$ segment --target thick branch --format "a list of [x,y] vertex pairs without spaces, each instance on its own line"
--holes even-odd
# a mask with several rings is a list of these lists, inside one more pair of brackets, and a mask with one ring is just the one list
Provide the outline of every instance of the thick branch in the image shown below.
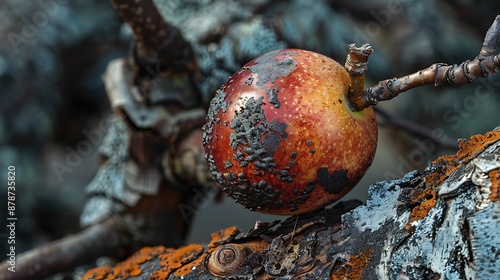
[[433,85],[436,87],[443,87],[454,86],[469,83],[479,78],[486,77],[493,73],[500,72],[500,55],[492,55],[497,49],[500,42],[500,16],[497,16],[487,33],[480,53],[473,61],[466,61],[460,64],[449,65],[442,63],[436,63],[427,68],[406,76],[399,78],[394,78],[381,81],[376,85],[365,90],[363,94],[365,98],[361,99],[351,100],[359,110],[375,105],[380,101],[389,100],[401,93],[416,87],[424,85]]
[[15,265],[15,272],[12,272],[7,269],[12,266],[7,262],[0,263],[0,279],[4,280],[27,279],[41,279],[59,272],[71,270],[78,266],[94,260],[99,257],[107,255],[114,251],[121,246],[119,234],[115,227],[115,221],[110,219],[108,221],[94,225],[81,232],[33,249],[18,256]]
[[281,222],[256,222],[255,226],[247,232],[240,231],[234,226],[212,234],[212,240],[208,245],[192,244],[176,249],[160,246],[144,248],[125,261],[113,267],[104,266],[88,271],[81,279],[128,279],[132,276],[141,279],[477,279],[500,279],[500,260],[496,252],[500,252],[500,196],[500,130],[495,130],[482,135],[472,136],[469,141],[462,140],[457,154],[440,157],[421,173],[412,171],[400,179],[375,183],[370,187],[368,200],[362,205],[354,201],[342,202],[332,207],[291,217]]
[[[140,1],[130,0],[112,0],[113,4],[122,18],[129,24],[133,31],[136,44],[135,54],[136,63],[143,67],[160,64],[164,68],[186,68],[186,64],[192,59],[192,50],[190,44],[185,40],[177,29],[163,20],[156,7],[153,0],[144,0]],[[151,68],[156,70],[156,67]]]

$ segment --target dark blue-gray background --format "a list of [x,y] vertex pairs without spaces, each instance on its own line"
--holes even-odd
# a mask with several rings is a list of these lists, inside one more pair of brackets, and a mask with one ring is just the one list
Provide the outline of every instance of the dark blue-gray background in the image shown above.
[[[78,219],[85,200],[83,189],[97,171],[98,146],[92,143],[85,155],[68,161],[68,156],[84,141],[90,141],[88,135],[90,131],[100,130],[100,123],[111,113],[101,77],[109,60],[127,55],[130,39],[123,30],[120,19],[108,1],[75,1],[68,0],[27,1],[5,0],[0,2],[0,147],[0,220],[0,246],[3,251],[8,231],[4,225],[6,213],[7,166],[12,165],[16,167],[16,247],[18,253],[79,230]],[[279,9],[287,15],[278,19],[283,29],[281,35],[288,40],[290,46],[313,49],[344,63],[348,43],[371,43],[375,50],[369,65],[367,86],[375,84],[378,80],[411,73],[436,62],[459,63],[467,59],[473,59],[480,49],[483,36],[499,10],[500,4],[487,1],[356,1],[279,1],[260,10],[264,18]],[[425,126],[439,138],[445,132],[451,139],[466,138],[473,134],[482,133],[499,125],[499,102],[500,78],[490,78],[465,86],[444,89],[420,88],[379,106],[397,117],[413,121]],[[373,182],[400,177],[410,170],[424,168],[430,159],[455,151],[439,148],[428,137],[417,138],[404,132],[381,127],[379,133],[379,144],[375,161],[365,177],[345,199],[366,199],[368,186]],[[225,198],[222,203],[216,204],[210,201],[203,204],[192,223],[187,242],[209,242],[211,232],[234,225],[246,230],[257,220],[270,220],[281,218],[251,212]],[[314,21],[321,17],[331,18],[326,24],[315,25]],[[66,165],[65,173],[55,172],[58,163]],[[157,0],[160,7],[169,2]]]

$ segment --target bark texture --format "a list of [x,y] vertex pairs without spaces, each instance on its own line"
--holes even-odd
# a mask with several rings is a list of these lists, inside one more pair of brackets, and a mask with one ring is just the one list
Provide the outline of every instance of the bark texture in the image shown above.
[[292,217],[286,220],[273,223],[258,223],[246,233],[232,227],[213,233],[209,245],[191,244],[175,250],[161,246],[142,249],[115,267],[104,266],[88,271],[83,279],[212,279],[216,278],[235,279],[481,279],[498,279],[500,275],[500,237],[498,233],[500,229],[500,129],[460,141],[460,150],[454,155],[441,157],[432,162],[424,172],[412,171],[400,179],[376,183],[370,187],[370,197],[364,205],[354,201],[340,203],[332,208]]

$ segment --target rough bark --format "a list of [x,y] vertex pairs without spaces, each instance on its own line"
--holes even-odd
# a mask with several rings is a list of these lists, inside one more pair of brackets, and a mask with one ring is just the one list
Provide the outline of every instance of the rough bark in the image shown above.
[[101,267],[87,272],[83,279],[203,279],[225,278],[230,279],[466,279],[498,279],[500,275],[500,196],[500,129],[481,135],[473,136],[467,141],[460,141],[460,150],[454,155],[441,157],[432,162],[424,172],[412,171],[400,179],[375,183],[369,188],[370,196],[367,202],[361,205],[355,201],[339,203],[334,207],[272,223],[258,223],[246,233],[232,227],[213,233],[209,245],[193,244],[177,249],[170,249],[161,246],[143,249],[115,267]]

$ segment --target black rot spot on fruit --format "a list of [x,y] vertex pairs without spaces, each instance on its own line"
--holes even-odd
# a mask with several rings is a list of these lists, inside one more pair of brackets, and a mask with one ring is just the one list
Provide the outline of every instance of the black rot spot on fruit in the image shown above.
[[327,193],[334,194],[340,193],[344,189],[346,185],[349,185],[349,180],[347,176],[348,171],[344,169],[336,170],[330,174],[327,168],[322,167],[318,169],[317,174],[318,183],[322,186]]
[[262,141],[263,146],[271,156],[273,154],[278,150],[279,145],[280,137],[279,137],[275,135],[266,135]]
[[254,79],[254,78],[253,76],[249,76],[245,82],[244,81],[243,85],[251,85],[253,83]]
[[277,86],[275,86],[266,91],[266,93],[268,97],[269,103],[271,103],[275,108],[279,108],[281,104],[280,103],[278,99],[278,95],[279,89]]
[[[284,50],[278,50],[276,51],[270,52],[261,56],[255,60],[255,64],[250,67],[251,72],[257,74],[258,76],[257,86],[261,86],[265,84],[270,81],[275,82],[278,78],[288,76],[292,72],[297,69],[297,62],[291,57],[298,55],[292,52],[288,52]],[[276,56],[286,56],[281,60],[277,59]]]

